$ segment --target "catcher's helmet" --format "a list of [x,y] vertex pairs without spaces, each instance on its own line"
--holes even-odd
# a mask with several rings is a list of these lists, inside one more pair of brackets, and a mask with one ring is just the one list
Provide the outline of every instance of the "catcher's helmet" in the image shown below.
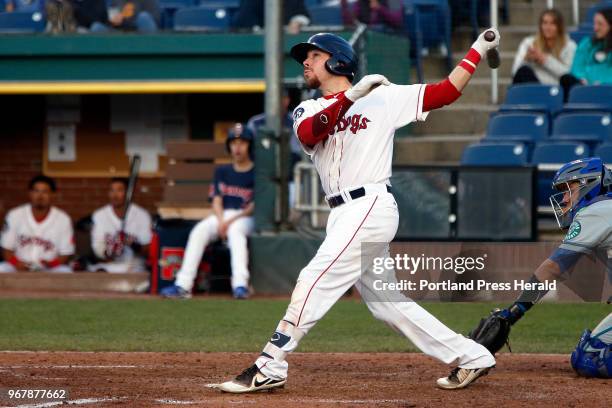
[[252,154],[253,139],[253,135],[251,131],[244,125],[240,123],[236,123],[229,131],[226,141],[226,148],[229,153],[230,151],[230,144],[232,140],[237,139],[241,139],[245,140],[249,142],[249,153]]
[[358,59],[356,54],[353,48],[348,41],[337,35],[329,33],[319,33],[310,37],[307,42],[299,43],[292,47],[291,51],[291,55],[298,63],[303,64],[309,50],[314,49],[319,49],[331,55],[325,65],[328,71],[333,74],[347,77],[352,82],[357,71]]
[[[564,229],[569,227],[572,222],[575,215],[583,208],[591,204],[600,196],[605,195],[612,196],[611,192],[612,188],[612,172],[605,167],[601,159],[597,157],[592,157],[573,161],[564,165],[558,170],[553,179],[552,184],[553,189],[561,192],[554,194],[550,196],[550,202],[553,208],[555,216],[560,227]],[[578,182],[580,187],[574,191],[570,190],[569,183]],[[563,202],[563,196],[569,189],[570,197],[569,202]]]

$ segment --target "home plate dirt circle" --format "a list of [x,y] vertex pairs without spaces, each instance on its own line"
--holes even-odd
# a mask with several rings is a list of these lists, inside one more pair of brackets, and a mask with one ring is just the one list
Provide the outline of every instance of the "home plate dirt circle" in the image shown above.
[[[219,383],[235,376],[252,363],[257,354],[251,353],[190,353],[46,352],[0,352],[0,387],[5,393],[7,389],[68,389],[69,402],[77,406],[108,407],[122,406],[129,407],[183,406],[196,407],[243,406],[252,407],[330,406],[341,407],[394,407],[495,406],[500,407],[543,406],[605,406],[612,398],[612,380],[578,378],[570,368],[568,355],[518,354],[500,354],[495,369],[465,390],[447,391],[435,388],[435,379],[448,374],[449,368],[422,354],[410,353],[295,353],[290,356],[290,375],[284,390],[241,395],[226,394],[206,386],[212,383]],[[9,401],[4,394],[0,399],[0,406],[27,406],[19,401]],[[51,407],[50,403],[37,402],[27,407]]]

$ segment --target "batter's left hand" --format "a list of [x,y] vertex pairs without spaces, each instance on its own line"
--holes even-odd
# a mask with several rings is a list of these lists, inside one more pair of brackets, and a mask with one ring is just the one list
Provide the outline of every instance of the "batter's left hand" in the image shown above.
[[368,94],[379,85],[383,85],[387,86],[391,84],[386,77],[379,74],[365,75],[357,84],[345,92],[345,97],[354,102],[360,98],[364,97]]

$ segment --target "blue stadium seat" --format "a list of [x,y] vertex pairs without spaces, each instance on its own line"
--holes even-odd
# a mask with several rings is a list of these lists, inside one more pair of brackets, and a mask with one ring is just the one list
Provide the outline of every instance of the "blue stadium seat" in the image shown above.
[[584,110],[612,112],[612,85],[585,85],[583,86],[576,86],[571,89],[568,101],[569,102],[563,106],[563,111],[575,111]]
[[537,144],[533,154],[532,161],[533,164],[562,164],[582,158],[589,157],[590,149],[585,143],[575,142],[543,142],[538,144]]
[[542,141],[548,138],[550,126],[549,125],[548,115],[542,113],[520,112],[509,112],[507,113],[499,113],[491,117],[488,124],[487,135],[484,141],[489,142],[508,142],[512,141],[519,142],[524,142],[532,144]]
[[461,163],[463,165],[486,166],[522,166],[528,164],[527,149],[522,143],[480,143],[469,145],[463,152]]
[[[44,11],[44,0],[12,0],[14,7],[14,11],[23,12],[29,12],[34,13],[32,12],[40,11],[40,12]],[[7,0],[3,0],[4,6],[1,11],[4,11],[6,6]]]
[[523,85],[516,85],[509,88],[507,94],[505,102],[500,108],[500,111],[521,111],[525,110],[530,111],[546,112],[554,114],[562,109],[563,105],[563,92],[561,87],[556,85],[525,84]]
[[311,19],[311,25],[318,26],[343,26],[343,20],[341,6],[335,3],[333,4],[321,4],[309,6],[308,9]]
[[43,13],[38,11],[34,12],[19,12],[4,13],[0,13],[0,33],[35,33],[44,31],[46,23]]
[[229,29],[231,10],[223,7],[207,7],[188,7],[177,10],[174,16],[174,29],[177,31],[223,31]]
[[533,152],[532,163],[538,165],[537,196],[538,207],[549,209],[549,197],[554,192],[552,188],[552,180],[557,170],[565,163],[582,158],[589,157],[590,150],[586,144],[575,142],[544,142],[538,144]]
[[612,8],[612,0],[602,0],[588,8],[584,19],[584,24],[591,24],[592,26],[594,16],[598,11],[604,9],[608,8]]
[[452,68],[451,27],[450,9],[447,0],[403,0],[404,8],[404,26],[411,42],[411,58],[417,70],[418,82],[424,82],[424,76],[421,55],[424,47],[435,47],[442,44],[447,48],[446,65],[450,72]]
[[611,114],[607,113],[581,113],[571,112],[561,114],[556,117],[553,123],[553,129],[551,139],[556,140],[563,140],[576,141],[588,143],[592,146],[601,142],[608,141],[612,141],[612,135]]
[[593,32],[592,28],[587,29],[585,28],[579,28],[578,30],[570,32],[569,35],[572,40],[577,44],[581,42],[583,38],[591,36]]
[[603,162],[609,165],[612,165],[612,143],[605,143],[601,145],[595,150],[595,152],[594,156],[599,157],[601,158]]
[[161,17],[161,28],[164,29],[170,30],[174,29],[174,16],[179,9],[188,7],[192,7],[197,6],[197,0],[159,0],[159,4]]

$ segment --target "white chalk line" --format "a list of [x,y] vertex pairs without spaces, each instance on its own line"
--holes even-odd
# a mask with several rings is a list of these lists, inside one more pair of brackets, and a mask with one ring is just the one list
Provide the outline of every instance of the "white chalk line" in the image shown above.
[[73,369],[71,368],[80,369],[105,369],[128,368],[145,368],[149,367],[153,368],[159,366],[155,366],[121,365],[51,365],[47,366],[43,365],[18,365],[14,366],[0,366],[0,371],[4,369]]
[[95,404],[103,402],[118,401],[126,398],[84,398],[84,399],[57,401],[34,404],[29,404],[10,406],[0,407],[1,408],[46,408],[58,406],[66,404],[68,405],[71,404]]
[[[282,402],[305,404],[309,403],[324,404],[341,404],[362,405],[385,404],[408,404],[414,401],[399,399],[329,399],[305,398],[298,399],[283,399]],[[164,404],[173,405],[214,404],[215,401],[207,400],[183,400],[161,399],[157,399],[153,402]],[[257,401],[250,399],[248,400],[234,400],[224,401],[224,403],[235,405],[249,405],[256,404]]]

